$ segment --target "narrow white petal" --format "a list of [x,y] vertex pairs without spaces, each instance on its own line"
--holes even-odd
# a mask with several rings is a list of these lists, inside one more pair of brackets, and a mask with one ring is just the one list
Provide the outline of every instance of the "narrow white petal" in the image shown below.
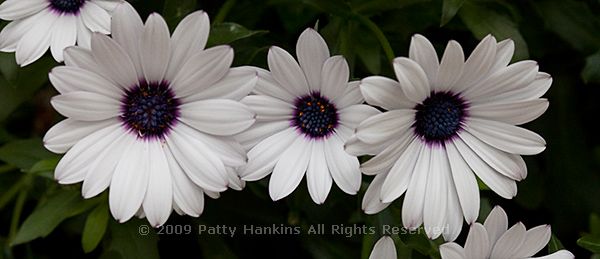
[[203,91],[194,94],[183,98],[181,102],[185,103],[208,99],[223,99],[240,100],[249,94],[255,86],[258,80],[257,72],[252,67],[236,67],[230,69],[222,79]]
[[[406,149],[401,152],[398,152],[398,158],[392,162],[393,166],[390,170],[382,186],[380,194],[380,199],[385,203],[389,203],[401,196],[408,188],[412,188],[411,181],[414,178],[419,176],[414,176],[414,172],[419,168],[415,168],[419,159],[419,154],[422,153],[423,145],[418,139],[411,138],[407,138],[406,142],[402,143],[397,147]],[[388,150],[393,152],[395,148],[387,149],[384,152]],[[365,166],[370,166],[368,165],[363,165],[363,172]],[[417,172],[420,173],[425,174],[428,172]]]
[[21,39],[30,29],[37,21],[41,17],[45,14],[45,12],[41,12],[27,18],[18,20],[11,22],[4,27],[0,33],[0,51],[5,52],[15,52],[17,48],[17,45]]
[[50,81],[59,93],[64,94],[79,91],[89,92],[99,94],[117,100],[121,99],[124,95],[124,91],[103,77],[97,74],[81,68],[73,66],[62,66],[53,68],[49,75]]
[[547,110],[549,103],[547,99],[532,99],[534,100],[501,102],[494,102],[470,105],[469,110],[469,116],[490,120],[498,121],[514,125],[521,125],[532,121],[542,115]]
[[539,98],[545,94],[549,89],[552,83],[553,79],[549,74],[542,72],[538,72],[533,82],[526,86],[519,88],[493,96],[488,96],[484,98],[479,98],[471,102],[474,104],[483,104],[489,102],[513,102],[533,100]]
[[360,81],[351,81],[353,82],[348,82],[347,86],[345,87],[346,91],[334,101],[335,104],[338,109],[342,109],[347,107],[351,105],[360,104],[364,103],[364,99],[362,95],[359,87]]
[[471,118],[466,125],[466,129],[476,137],[496,148],[509,153],[525,155],[533,155],[541,153],[546,147],[546,142],[541,136],[534,132],[517,126],[495,121]]
[[439,62],[437,54],[434,47],[428,39],[423,36],[419,34],[415,34],[411,39],[409,50],[409,58],[415,61],[422,67],[428,78],[431,83],[436,79],[439,68]]
[[560,250],[550,255],[539,257],[534,257],[537,259],[574,259],[575,257],[572,253],[566,250]]
[[102,95],[90,92],[75,91],[72,92],[55,96],[51,99],[52,106],[61,114],[66,117],[84,121],[98,121],[116,117],[121,113],[120,108],[120,102],[112,98]]
[[255,146],[261,141],[285,129],[290,128],[290,121],[273,121],[271,122],[257,122],[252,126],[246,130],[236,135],[235,138],[243,146],[245,150],[249,150]]
[[175,91],[177,97],[185,97],[208,88],[223,78],[229,72],[233,59],[233,50],[230,46],[220,45],[195,54],[189,58],[187,62],[183,65],[181,69],[175,76],[171,85]]
[[474,223],[478,217],[480,205],[480,199],[479,190],[476,178],[471,169],[460,154],[454,143],[451,142],[446,144],[446,149],[452,172],[452,177],[465,220],[470,224]]
[[48,7],[49,3],[48,1],[40,0],[30,0],[26,1],[20,0],[5,0],[0,6],[0,19],[10,21],[14,20],[21,19],[39,12],[44,9]]
[[295,190],[301,181],[307,169],[311,155],[312,147],[312,142],[303,138],[297,138],[281,155],[274,168],[269,183],[269,194],[273,201],[279,200],[287,196]]
[[81,16],[84,23],[92,32],[98,32],[104,34],[109,34],[111,27],[111,17],[106,10],[103,9],[93,2],[87,1],[83,6],[80,11],[81,11]]
[[361,173],[359,169],[359,162],[357,158],[346,153],[343,149],[344,142],[338,133],[335,133],[327,139],[326,139],[324,143],[325,159],[327,160],[327,164],[332,177],[338,187],[347,194],[355,195],[360,188],[361,180]]
[[171,41],[172,50],[168,68],[165,78],[168,80],[173,80],[176,74],[181,68],[182,65],[194,54],[203,50],[207,42],[210,28],[210,23],[208,15],[202,11],[197,11],[188,15],[179,23],[172,36]]
[[155,227],[163,225],[168,219],[172,209],[173,195],[171,171],[165,153],[162,141],[149,141],[149,154],[148,158],[149,176],[147,191],[142,205],[147,218],[150,224]]
[[46,10],[44,10],[33,26],[23,36],[17,45],[16,52],[16,62],[23,67],[28,65],[39,59],[48,49],[51,43],[52,29],[58,17]]
[[269,174],[277,162],[280,158],[282,153],[293,143],[296,138],[301,138],[292,128],[288,128],[263,140],[248,152],[248,163],[243,169],[240,175],[243,181],[253,181],[258,180]]
[[204,210],[204,194],[201,188],[193,183],[185,173],[170,151],[165,150],[166,155],[172,177],[173,189],[173,197],[174,205],[176,205],[186,214],[197,218]]
[[142,204],[148,185],[149,173],[148,175],[149,167],[148,161],[149,157],[149,147],[147,142],[139,141],[135,141],[129,147],[125,147],[126,151],[117,165],[111,181],[109,192],[109,201],[111,213],[116,220],[122,223],[127,221],[134,216]]
[[515,254],[519,248],[525,240],[526,230],[524,225],[520,222],[519,222],[506,231],[498,240],[494,246],[491,254],[490,259],[515,258]]
[[464,249],[466,258],[488,258],[490,254],[493,244],[488,240],[488,236],[485,229],[482,224],[475,222],[477,223],[472,224],[469,230],[467,238],[465,244]]
[[463,248],[459,245],[453,242],[452,242],[441,244],[439,248],[441,256],[444,259],[466,259],[465,252]]
[[[428,179],[428,174],[430,165],[431,149],[422,143],[419,153],[419,156],[415,165],[404,200],[402,210],[402,220],[404,227],[411,229],[415,229],[421,225],[423,221],[423,209],[425,201],[426,186]],[[384,189],[386,184],[384,183]]]
[[94,59],[101,69],[107,72],[111,79],[113,80],[123,88],[128,89],[138,84],[138,79],[134,65],[135,62],[132,62],[125,50],[113,39],[105,35],[97,33],[92,34],[91,48]]
[[179,120],[203,132],[221,136],[226,136],[236,134],[250,127],[255,122],[255,115],[248,106],[236,101],[225,99],[212,99],[210,100],[204,100],[190,103],[186,103],[180,106],[181,113]]
[[457,92],[461,92],[481,80],[486,76],[487,76],[491,68],[495,61],[497,45],[496,39],[492,36],[488,35],[481,41],[473,51],[465,63],[461,78],[457,81],[453,89]]
[[70,15],[65,15],[59,17],[56,21],[52,30],[52,36],[50,46],[51,52],[54,59],[60,62],[64,61],[63,55],[63,51],[66,47],[75,45],[77,37],[77,17]]
[[344,150],[349,154],[354,156],[369,155],[375,156],[384,150],[388,146],[384,145],[379,145],[369,144],[361,141],[355,136],[353,136],[347,140],[344,146]]
[[265,95],[277,98],[287,102],[293,102],[298,96],[293,94],[284,87],[282,86],[276,81],[271,72],[261,68],[254,68],[258,74],[259,79],[256,84],[255,88],[252,92],[261,95]]
[[306,175],[309,193],[313,201],[318,204],[323,204],[325,201],[330,191],[333,181],[329,171],[325,157],[325,153],[322,141],[313,141],[312,145],[312,149]]
[[511,39],[506,39],[497,43],[497,48],[495,61],[490,70],[492,73],[505,67],[509,64],[512,58],[514,53],[515,47],[514,41]]
[[164,19],[159,15],[155,13],[149,16],[145,25],[139,47],[140,53],[140,58],[145,79],[149,82],[161,82],[164,78],[170,57],[171,45],[169,29]]
[[133,6],[127,2],[125,2],[117,7],[113,13],[111,27],[112,38],[123,48],[133,62],[138,78],[143,78],[144,75],[141,66],[139,44],[144,26],[141,18]]
[[528,60],[524,61],[521,61],[499,70],[495,72],[480,82],[475,84],[463,92],[465,97],[470,100],[476,100],[480,98],[484,98],[500,94],[525,87],[534,81],[538,72],[539,67],[535,61]]
[[323,65],[321,76],[321,94],[330,100],[334,100],[341,96],[346,90],[347,85],[349,77],[349,67],[347,62],[343,56],[334,56],[327,59]]
[[356,134],[357,138],[364,142],[373,144],[388,141],[396,137],[401,133],[405,132],[414,122],[415,110],[393,110],[372,116],[360,123],[356,129]]
[[308,83],[304,74],[298,63],[294,59],[288,52],[278,47],[274,46],[269,49],[267,60],[269,68],[274,79],[278,82],[280,86],[286,89],[295,96],[302,96],[309,93]]
[[294,105],[273,97],[262,95],[251,95],[243,98],[240,102],[248,106],[250,110],[256,114],[256,121],[275,121],[290,120],[293,115]]
[[178,127],[178,131],[193,139],[201,142],[208,147],[221,159],[225,166],[237,167],[245,165],[246,161],[246,153],[242,147],[238,142],[234,140],[230,137],[225,137],[205,134],[190,127]]
[[110,12],[114,11],[119,5],[123,3],[123,0],[91,0],[91,2],[93,2],[99,6],[100,7]]
[[387,110],[402,109],[412,109],[416,105],[415,102],[409,100],[404,94],[399,83],[398,82],[388,78],[380,76],[371,76],[361,80],[360,87],[361,92],[367,103],[381,107]]
[[454,194],[450,193],[449,194],[447,181],[449,181],[450,167],[444,147],[433,147],[431,150],[431,160],[428,175],[423,212],[423,218],[424,226],[427,236],[431,239],[435,239],[440,236],[445,229],[444,225],[446,222],[448,196]]
[[322,75],[321,73],[323,65],[330,55],[328,47],[324,39],[320,36],[318,32],[311,28],[306,28],[298,38],[296,48],[296,52],[299,64],[305,75],[311,91],[321,91],[321,81]]
[[52,127],[46,134],[43,139],[44,145],[47,149],[55,153],[64,153],[68,150],[80,140],[89,135],[112,124],[119,123],[114,120],[96,121],[92,122],[80,121],[69,118],[67,118]]
[[507,231],[508,227],[508,218],[504,210],[499,206],[495,206],[485,220],[483,224],[487,232],[490,243],[495,244],[502,235]]
[[447,175],[446,179],[448,187],[448,205],[447,207],[448,209],[446,217],[446,224],[443,228],[443,236],[444,240],[449,241],[454,241],[460,234],[462,230],[463,222],[463,218],[464,218],[457,191],[456,185],[455,185],[451,175]]
[[400,85],[403,92],[408,99],[416,103],[420,103],[428,97],[431,91],[430,85],[425,73],[421,67],[414,61],[407,58],[401,57],[394,59],[393,64],[395,73]]
[[547,245],[551,238],[551,229],[549,225],[542,225],[535,227],[528,230],[525,235],[525,239],[516,252],[513,256],[520,258],[530,257],[534,255],[544,248]]
[[78,16],[76,23],[77,30],[76,33],[76,37],[77,45],[88,50],[91,49],[91,41],[92,31],[86,26],[85,25],[82,18]]
[[[400,156],[405,154],[407,148],[413,141],[416,137],[413,133],[409,132],[405,132],[398,137],[397,140],[386,145],[385,143],[379,144],[366,144],[373,146],[379,146],[382,150],[376,153],[374,157],[362,164],[361,169],[365,174],[370,175],[377,174],[383,171],[386,171],[391,169],[400,157]],[[417,152],[419,150],[412,150]]]
[[381,189],[386,178],[388,174],[386,173],[382,173],[377,175],[376,175],[372,182],[371,182],[364,195],[362,202],[362,209],[365,213],[370,215],[378,213],[388,207],[391,203],[385,203],[381,201],[380,197]]
[[375,108],[371,106],[359,104],[355,105],[349,106],[343,109],[338,110],[339,119],[340,123],[350,128],[350,129],[354,129],[362,122],[366,119],[381,113],[380,111]]
[[397,254],[394,242],[392,238],[388,236],[383,236],[385,237],[380,238],[373,248],[373,249],[369,257],[369,259],[397,259]]
[[431,86],[434,91],[441,91],[439,92],[447,91],[453,88],[454,85],[461,77],[464,65],[464,54],[461,45],[457,42],[451,39],[447,45],[444,54],[442,58],[437,76],[434,82]]
[[84,70],[91,71],[97,71],[99,74],[108,79],[109,77],[104,73],[98,71],[98,66],[93,57],[91,51],[80,46],[74,46],[64,49],[64,57],[66,66],[71,66],[80,68]]

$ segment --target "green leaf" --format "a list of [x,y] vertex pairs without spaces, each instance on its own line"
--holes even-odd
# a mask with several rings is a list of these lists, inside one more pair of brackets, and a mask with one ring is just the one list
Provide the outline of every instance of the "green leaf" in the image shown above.
[[600,254],[600,235],[594,235],[590,234],[584,236],[577,240],[577,244],[581,247],[582,247],[596,254]]
[[[113,223],[109,225],[111,233],[111,242],[105,253],[118,254],[124,259],[136,258],[153,259],[159,259],[158,247],[157,244],[158,239],[154,230],[142,220],[137,219],[133,219],[123,224],[119,224],[113,221]],[[140,229],[148,230],[145,235],[140,234]]]
[[600,51],[599,51],[594,54],[587,57],[586,60],[584,68],[581,75],[585,83],[589,83],[593,82],[596,83],[600,83]]
[[43,146],[41,139],[27,139],[25,140],[19,140],[8,143],[0,148],[0,160],[18,167],[23,170],[28,171],[41,160],[48,159],[57,159],[56,155],[46,150]]
[[471,2],[465,2],[459,13],[461,19],[472,33],[478,38],[481,39],[490,33],[499,41],[509,38],[515,42],[515,54],[513,58],[515,60],[521,60],[529,57],[528,48],[526,43],[520,32],[516,23],[508,16],[500,12],[495,8],[483,4]]
[[102,239],[106,231],[109,218],[109,214],[107,202],[103,202],[97,206],[87,217],[83,231],[82,240],[82,245],[84,252],[88,253],[93,251],[98,245]]
[[246,28],[238,24],[234,23],[220,23],[218,24],[213,24],[208,41],[207,45],[212,46],[224,44],[229,44],[235,41],[253,36],[267,33],[267,31],[253,31]]
[[552,234],[551,238],[548,244],[548,253],[553,253],[562,249],[564,249],[564,247],[558,238],[553,234]]
[[195,10],[196,10],[197,0],[166,0],[164,6],[163,12],[163,16],[169,26],[169,28],[174,29],[181,20],[187,15]]
[[50,197],[49,197],[47,201],[39,205],[28,218],[24,221],[11,245],[15,245],[22,244],[41,237],[45,237],[49,234],[63,221],[69,218],[84,212],[96,204],[96,200],[83,200],[79,192],[75,190],[61,190],[56,194]]
[[456,15],[458,11],[462,6],[464,4],[465,0],[443,0],[442,14],[441,18],[440,27],[444,26],[446,24]]

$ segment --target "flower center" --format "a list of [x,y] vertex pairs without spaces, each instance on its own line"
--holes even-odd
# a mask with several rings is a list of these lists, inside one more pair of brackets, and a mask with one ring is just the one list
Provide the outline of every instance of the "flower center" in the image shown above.
[[428,142],[438,143],[442,143],[451,138],[461,129],[461,125],[466,114],[467,104],[457,95],[450,92],[432,92],[429,97],[415,107],[416,115],[415,132]]
[[62,14],[63,13],[75,14],[79,12],[80,9],[84,4],[86,0],[48,0],[50,1],[50,5],[52,9]]
[[296,100],[294,113],[293,114],[292,125],[298,128],[304,134],[312,138],[321,138],[326,137],[332,133],[333,133],[338,124],[338,117],[337,110],[334,104],[330,102],[327,98],[321,96],[319,92],[314,92]]
[[179,107],[180,103],[171,90],[167,82],[156,82],[148,83],[143,81],[126,92],[122,101],[122,113],[121,117],[126,127],[137,133],[140,137],[147,138],[161,138],[165,136],[174,124],[179,114]]

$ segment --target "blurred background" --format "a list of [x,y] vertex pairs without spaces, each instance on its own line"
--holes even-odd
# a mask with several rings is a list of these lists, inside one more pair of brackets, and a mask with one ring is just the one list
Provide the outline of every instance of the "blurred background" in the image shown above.
[[[411,36],[418,32],[430,39],[440,55],[449,39],[458,40],[468,54],[483,36],[491,33],[499,40],[512,37],[516,44],[516,54],[513,61],[531,59],[539,62],[540,70],[552,75],[554,82],[546,96],[550,101],[550,109],[540,118],[525,126],[541,134],[548,143],[546,151],[539,155],[525,158],[529,169],[529,176],[518,184],[519,194],[512,200],[504,200],[482,186],[481,222],[494,205],[500,205],[508,212],[510,226],[521,220],[528,228],[543,224],[551,224],[553,235],[551,242],[540,254],[544,255],[564,247],[580,258],[600,258],[600,236],[600,133],[600,51],[600,0],[539,0],[533,1],[485,0],[199,0],[131,0],[144,19],[151,11],[164,15],[172,29],[187,14],[196,10],[207,11],[213,24],[209,45],[230,44],[235,48],[235,65],[253,65],[265,68],[268,47],[275,44],[293,53],[297,37],[306,27],[315,27],[324,36],[333,54],[343,54],[350,62],[353,78],[358,79],[375,74],[393,77],[390,61],[394,56],[407,56]],[[49,99],[57,93],[48,82],[47,74],[52,67],[59,65],[48,55],[26,68],[19,68],[14,62],[14,53],[0,53],[0,258],[166,258],[175,257],[228,258],[367,258],[373,245],[379,238],[381,225],[401,226],[400,211],[402,198],[378,215],[366,216],[360,209],[360,202],[371,178],[363,177],[363,188],[357,197],[346,195],[335,187],[324,205],[315,205],[309,197],[305,181],[290,197],[273,203],[268,196],[268,179],[251,183],[242,191],[226,191],[219,200],[208,199],[204,214],[199,218],[172,215],[165,227],[140,235],[141,227],[147,221],[135,219],[125,224],[117,224],[109,214],[106,193],[91,200],[82,200],[79,185],[60,186],[53,179],[53,170],[60,157],[44,150],[41,140],[46,131],[61,118],[49,105]],[[401,234],[394,236],[400,258],[439,258],[438,246],[443,240],[430,241],[422,234]],[[301,228],[300,234],[278,233],[274,235],[199,235],[199,226],[237,226],[239,230],[249,224],[266,227]],[[334,233],[328,230],[341,225],[348,227],[374,227],[377,231],[363,235],[359,231]],[[308,229],[323,223],[326,235],[309,235]],[[462,245],[469,227],[465,225],[458,241]]]

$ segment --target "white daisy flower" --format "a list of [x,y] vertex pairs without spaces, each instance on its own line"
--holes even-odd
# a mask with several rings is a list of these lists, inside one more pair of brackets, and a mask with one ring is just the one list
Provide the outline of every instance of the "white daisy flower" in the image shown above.
[[550,255],[539,257],[532,257],[544,248],[551,239],[551,229],[549,225],[541,225],[527,230],[521,222],[517,223],[508,230],[508,220],[505,212],[501,207],[496,206],[487,217],[483,225],[479,223],[472,224],[467,237],[464,248],[453,242],[449,242],[440,246],[440,251],[442,259],[462,259],[479,258],[483,259],[494,258],[520,259],[527,258],[562,259],[570,259],[575,258],[573,254],[566,250],[560,250]]
[[378,240],[373,248],[371,253],[369,257],[369,259],[397,259],[397,253],[393,239],[389,236],[383,236]]
[[361,171],[368,175],[376,175],[363,200],[363,208],[367,214],[374,214],[384,209],[393,201],[406,193],[403,204],[402,217],[404,226],[413,230],[423,223],[429,238],[437,238],[443,233],[445,240],[454,240],[461,231],[463,217],[469,223],[473,223],[477,217],[480,203],[477,176],[492,190],[504,198],[511,199],[517,192],[516,182],[526,178],[527,168],[521,155],[535,155],[545,150],[545,140],[536,133],[517,126],[531,121],[543,114],[548,106],[548,100],[540,98],[549,88],[552,80],[548,74],[539,72],[537,63],[529,60],[509,64],[514,51],[514,44],[511,39],[497,43],[495,37],[489,36],[485,37],[465,62],[462,47],[455,41],[449,41],[440,63],[432,45],[424,36],[416,35],[412,38],[409,58],[396,58],[393,63],[398,81],[379,76],[368,77],[361,81],[360,89],[367,102],[389,111],[367,119],[358,126],[355,135],[348,141],[346,150],[353,155],[371,154],[375,156],[361,166]]
[[89,49],[92,32],[97,32],[110,35],[111,11],[124,0],[6,0],[0,6],[0,19],[11,21],[0,33],[0,52],[16,52],[16,62],[23,67],[37,60],[50,48],[52,55],[56,61],[63,62],[63,50],[67,47],[77,44]]
[[123,4],[115,10],[112,28],[112,38],[99,33],[92,34],[91,51],[80,47],[70,47],[65,52],[65,66],[54,68],[50,74],[50,80],[60,94],[52,99],[51,103],[56,110],[67,118],[50,129],[44,138],[46,148],[57,153],[66,153],[56,168],[55,177],[61,184],[71,184],[83,181],[82,192],[85,199],[96,196],[110,186],[109,199],[111,214],[120,222],[128,221],[140,209],[140,214],[145,215],[153,226],[159,226],[167,220],[172,209],[196,217],[203,211],[203,193],[215,194],[226,190],[227,186],[241,190],[243,184],[233,168],[245,165],[245,150],[231,137],[253,125],[255,113],[238,101],[250,92],[257,80],[256,70],[247,67],[230,68],[234,54],[230,46],[219,46],[204,50],[210,29],[209,17],[201,10],[186,17],[171,36],[165,20],[158,14],[151,14],[145,24],[130,4]]
[[363,99],[358,88],[358,82],[349,82],[349,66],[342,56],[330,56],[327,44],[321,36],[313,29],[307,29],[300,35],[296,47],[298,62],[286,51],[278,47],[272,47],[268,54],[269,71],[259,69],[259,80],[254,91],[257,94],[246,97],[241,101],[257,113],[257,123],[237,138],[248,150],[248,165],[241,170],[241,180],[251,181],[259,180],[272,172],[269,185],[269,192],[272,200],[279,200],[290,194],[299,184],[306,172],[309,192],[314,202],[320,204],[324,202],[331,188],[333,180],[347,194],[356,194],[360,187],[361,179],[358,159],[354,156],[348,155],[343,149],[344,144],[360,121],[379,112],[375,108],[361,104]]

